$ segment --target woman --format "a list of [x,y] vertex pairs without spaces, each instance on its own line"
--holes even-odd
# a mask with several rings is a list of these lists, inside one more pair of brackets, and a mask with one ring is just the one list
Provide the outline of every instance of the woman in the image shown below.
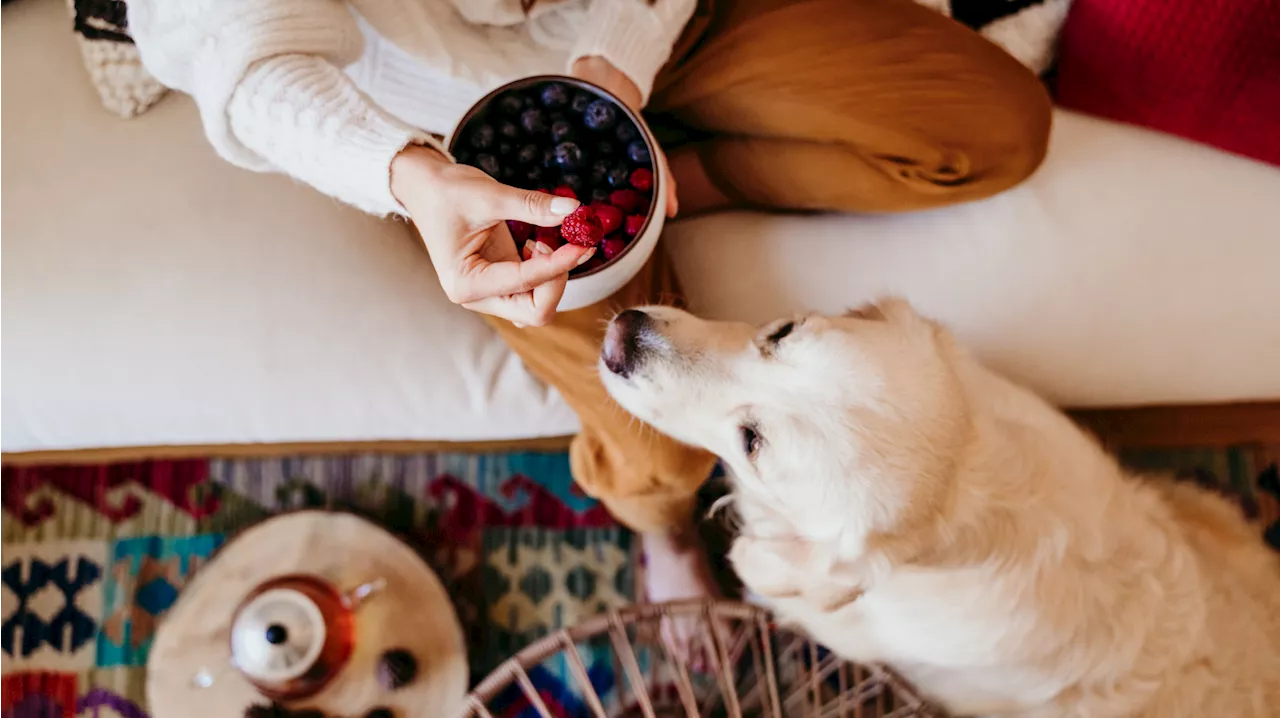
[[703,558],[691,532],[693,495],[714,464],[712,457],[636,425],[609,399],[593,372],[605,321],[618,307],[676,299],[679,290],[662,252],[611,301],[572,313],[554,314],[569,272],[591,251],[570,244],[522,263],[502,219],[556,226],[577,202],[506,187],[473,168],[453,164],[438,141],[476,100],[496,85],[528,75],[566,72],[605,87],[634,108],[657,112],[708,139],[667,151],[675,187],[670,207],[689,213],[733,206],[887,212],[928,208],[990,196],[1027,178],[1043,158],[1050,120],[1049,98],[1035,77],[998,48],[951,20],[905,0],[352,0],[129,0],[129,23],[144,61],[158,80],[195,96],[211,143],[224,158],[250,169],[283,172],[370,213],[406,216],[417,226],[448,297],[487,316],[533,373],[557,388],[579,415],[584,427],[571,449],[574,478],[624,522],[644,534],[651,600],[692,597],[710,590]]

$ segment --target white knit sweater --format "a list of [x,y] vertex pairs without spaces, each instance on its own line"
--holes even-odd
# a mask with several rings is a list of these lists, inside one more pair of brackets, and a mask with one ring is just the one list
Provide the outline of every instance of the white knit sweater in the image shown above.
[[239,0],[129,0],[128,23],[146,68],[160,81],[195,97],[209,141],[225,159],[254,171],[282,171],[328,194],[374,214],[404,213],[389,188],[390,160],[410,142],[439,146],[430,134],[446,134],[476,100],[499,84],[534,74],[562,73],[579,57],[602,56],[636,83],[646,100],[655,76],[692,13],[695,0],[540,0],[526,17],[516,0]]

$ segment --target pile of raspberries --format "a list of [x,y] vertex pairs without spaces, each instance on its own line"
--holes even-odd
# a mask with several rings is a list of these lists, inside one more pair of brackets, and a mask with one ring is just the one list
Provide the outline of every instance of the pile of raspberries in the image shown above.
[[553,250],[566,242],[599,248],[590,261],[574,270],[574,275],[592,271],[620,255],[644,226],[652,203],[654,184],[653,158],[641,130],[612,99],[588,90],[553,81],[504,92],[494,97],[479,110],[458,133],[451,150],[458,163],[474,165],[505,184],[526,189],[536,189],[579,200],[583,204],[558,227],[542,228],[511,220],[507,225],[524,259],[531,257],[538,242]]

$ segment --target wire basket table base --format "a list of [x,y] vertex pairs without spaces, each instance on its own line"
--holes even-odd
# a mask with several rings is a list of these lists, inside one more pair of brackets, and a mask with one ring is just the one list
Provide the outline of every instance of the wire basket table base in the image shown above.
[[[468,696],[462,714],[465,718],[504,718],[508,716],[547,718],[728,718],[943,718],[945,714],[919,697],[907,683],[885,667],[848,663],[804,636],[775,626],[766,610],[742,603],[694,601],[643,605],[607,612],[533,643],[494,670]],[[550,664],[564,668],[581,698],[581,707],[570,712],[541,693],[531,676],[535,670]],[[601,691],[593,679],[601,665],[612,669],[611,690]],[[678,650],[671,634],[687,635],[686,650]]]

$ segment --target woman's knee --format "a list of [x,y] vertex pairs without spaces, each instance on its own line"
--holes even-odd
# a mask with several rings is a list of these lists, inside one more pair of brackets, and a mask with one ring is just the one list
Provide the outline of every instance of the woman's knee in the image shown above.
[[1016,186],[1031,176],[1041,165],[1047,153],[1052,121],[1052,106],[1048,95],[1039,81],[1010,89],[986,105],[985,112],[970,124],[971,130],[966,136],[953,139],[954,145],[944,141],[931,148],[925,148],[920,157],[877,156],[883,167],[912,189],[921,208],[940,206],[986,198]]
[[1006,116],[996,126],[1003,128],[1004,137],[992,138],[1002,147],[1007,148],[999,162],[989,170],[999,191],[1015,186],[1030,177],[1042,164],[1047,152],[1052,124],[1052,101],[1045,86],[1031,74],[1027,72],[1028,80],[1011,89],[1005,110]]

